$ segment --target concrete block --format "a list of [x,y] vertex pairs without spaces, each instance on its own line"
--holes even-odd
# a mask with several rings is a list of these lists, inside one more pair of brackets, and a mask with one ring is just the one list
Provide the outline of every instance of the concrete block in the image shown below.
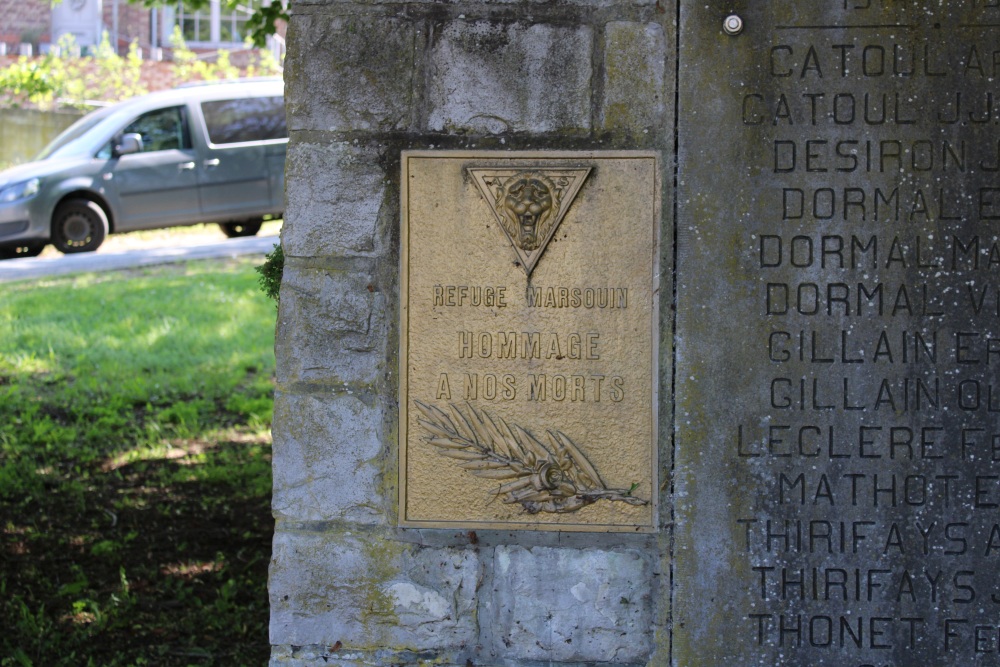
[[332,255],[349,256],[370,256],[376,251],[378,222],[385,195],[385,177],[378,165],[378,151],[370,147],[361,147],[348,143],[319,144],[307,143],[290,143],[286,164],[287,204],[282,231],[282,243],[285,255],[303,257]]
[[419,547],[390,541],[386,535],[354,533],[285,533],[279,530],[275,535],[269,581],[271,604],[270,640],[272,644],[334,646],[339,642],[344,652],[374,648],[393,650],[456,650],[475,644],[477,635],[475,600],[480,571],[478,555],[473,549]]
[[374,383],[384,359],[386,305],[384,296],[372,288],[373,277],[368,273],[315,269],[300,269],[286,265],[283,276],[278,317],[276,344],[277,376],[279,384],[301,381],[325,381],[357,386]]
[[273,431],[274,488],[272,506],[276,518],[300,521],[319,521],[342,520],[370,524],[385,523],[384,501],[380,493],[382,448],[379,437],[382,414],[378,407],[371,407],[350,395],[328,396],[292,395],[278,391],[275,398],[275,425]]
[[653,132],[662,127],[667,101],[666,77],[666,36],[661,25],[654,23],[613,22],[606,25],[605,37],[604,97],[600,112],[599,124],[603,130],[626,130],[634,133]]
[[288,31],[288,55],[285,62],[285,96],[289,130],[368,131],[386,131],[406,129],[411,125],[416,29],[409,21],[386,17],[334,16],[318,14],[293,14]]
[[454,21],[443,27],[429,54],[428,125],[431,131],[468,131],[484,133],[578,131],[590,129],[592,59],[591,54],[593,35],[590,27],[541,24],[504,23],[489,21]]
[[608,551],[534,547],[502,546],[496,548],[493,595],[488,614],[481,612],[481,623],[493,623],[495,654],[510,659],[568,662],[609,662],[614,664],[645,663],[652,648],[652,602],[651,585],[653,567],[647,556],[637,551]]

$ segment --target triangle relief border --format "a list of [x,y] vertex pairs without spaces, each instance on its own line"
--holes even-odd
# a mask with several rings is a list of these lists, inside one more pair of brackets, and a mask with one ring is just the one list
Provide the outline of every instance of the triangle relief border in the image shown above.
[[549,243],[590,173],[594,167],[549,167],[540,165],[513,167],[467,167],[466,169],[492,212],[494,218],[517,256],[519,264],[529,278]]

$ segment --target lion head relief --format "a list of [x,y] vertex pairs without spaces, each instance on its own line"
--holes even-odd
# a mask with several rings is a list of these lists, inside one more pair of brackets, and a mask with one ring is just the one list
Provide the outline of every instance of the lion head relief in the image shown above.
[[560,208],[559,191],[551,179],[537,172],[522,172],[511,177],[501,186],[497,196],[496,208],[500,214],[500,218],[510,237],[524,252],[531,252],[537,249],[546,237]]

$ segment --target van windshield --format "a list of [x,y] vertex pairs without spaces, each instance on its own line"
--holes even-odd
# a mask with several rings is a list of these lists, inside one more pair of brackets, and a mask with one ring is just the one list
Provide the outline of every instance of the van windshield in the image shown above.
[[[62,149],[80,138],[84,135],[112,112],[112,107],[105,107],[86,115],[61,133],[42,150],[34,159],[39,160],[47,159]],[[65,151],[71,154],[73,151]]]

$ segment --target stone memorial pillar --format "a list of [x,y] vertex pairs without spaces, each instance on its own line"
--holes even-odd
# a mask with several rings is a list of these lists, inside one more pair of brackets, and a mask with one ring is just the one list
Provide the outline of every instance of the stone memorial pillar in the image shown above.
[[559,3],[293,2],[285,75],[289,130],[286,215],[282,241],[286,259],[278,319],[273,508],[277,520],[270,579],[272,665],[644,664],[669,660],[669,503],[673,226],[674,6],[653,0],[575,0]]
[[559,2],[300,2],[292,5],[286,90],[290,139],[274,435],[276,533],[270,583],[272,665],[557,665],[930,667],[1000,663],[1000,1],[846,0],[661,1],[566,0]]

